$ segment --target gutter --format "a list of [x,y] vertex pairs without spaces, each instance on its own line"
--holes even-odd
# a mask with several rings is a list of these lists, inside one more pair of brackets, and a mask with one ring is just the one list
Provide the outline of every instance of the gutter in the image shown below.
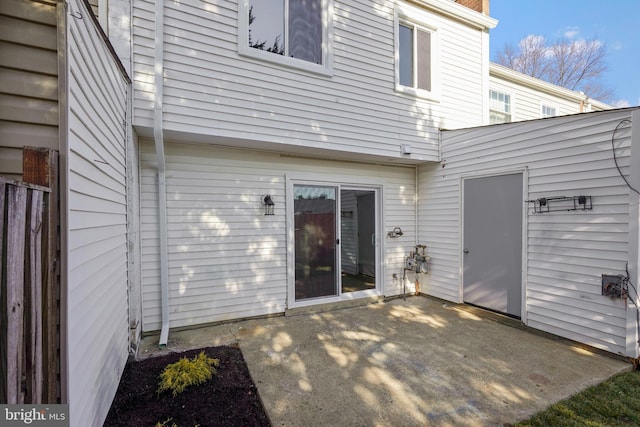
[[162,323],[158,347],[163,348],[167,345],[169,330],[169,301],[168,278],[168,255],[167,232],[167,209],[166,186],[166,171],[163,132],[163,83],[164,73],[163,66],[164,0],[155,0],[155,34],[154,57],[155,87],[153,135],[157,157],[158,179],[158,203],[159,225],[160,265],[161,311]]

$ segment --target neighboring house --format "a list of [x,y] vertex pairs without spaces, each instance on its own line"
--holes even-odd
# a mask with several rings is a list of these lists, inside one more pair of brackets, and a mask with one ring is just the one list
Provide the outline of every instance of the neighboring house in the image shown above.
[[[58,11],[47,23],[48,35],[57,34],[57,45],[37,48],[59,58],[56,74],[38,69],[56,89],[46,95],[34,94],[45,110],[61,112],[47,123],[48,142],[37,142],[39,133],[17,114],[0,117],[0,151],[18,159],[21,145],[44,145],[60,152],[61,224],[61,402],[70,402],[72,425],[99,425],[104,421],[129,352],[134,355],[140,334],[160,332],[160,345],[166,345],[170,329],[280,313],[320,304],[375,300],[414,292],[418,281],[423,293],[456,302],[469,302],[521,318],[525,324],[613,352],[637,358],[638,346],[631,301],[601,295],[601,274],[624,274],[627,262],[633,284],[638,278],[638,199],[618,174],[609,145],[613,143],[623,176],[638,187],[640,166],[638,108],[482,127],[490,123],[491,92],[509,89],[520,121],[520,101],[530,94],[539,114],[567,114],[583,102],[575,93],[502,70],[489,62],[489,32],[498,22],[488,16],[487,0],[310,0],[302,7],[290,0],[197,0],[163,1],[134,0],[43,2],[11,0],[0,5],[3,18],[19,8],[28,12],[23,21],[34,22],[32,12],[45,5]],[[491,237],[479,236],[477,220],[495,217],[512,226],[507,258],[471,259],[479,251],[499,254]],[[543,197],[589,196],[590,211],[531,213]],[[420,243],[428,246],[429,274],[404,273],[407,257]],[[30,94],[11,94],[4,84],[2,115]],[[2,158],[3,174],[20,179],[20,171]],[[19,145],[5,135],[13,128],[27,135]],[[106,31],[102,33],[90,14],[94,13]]]
[[572,91],[526,75],[495,63],[491,63],[489,70],[490,87],[489,98],[490,124],[504,123],[596,111],[611,109],[612,107],[596,100],[591,99],[581,92]]

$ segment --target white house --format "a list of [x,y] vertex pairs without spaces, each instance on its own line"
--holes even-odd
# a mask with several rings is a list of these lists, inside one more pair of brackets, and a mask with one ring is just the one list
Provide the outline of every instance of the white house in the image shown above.
[[[412,2],[315,0],[299,11],[293,2],[281,3],[290,9],[268,8],[260,1],[187,1],[158,3],[139,1],[133,2],[133,37],[134,125],[140,137],[140,184],[142,332],[161,331],[161,344],[170,328],[276,313],[313,304],[398,295],[405,289],[401,280],[405,259],[417,242],[417,165],[439,161],[439,128],[477,126],[486,122],[489,84],[488,32],[497,22],[488,16],[447,0]],[[312,38],[301,38],[297,31],[301,21],[314,30]],[[274,204],[274,215],[266,215],[262,202],[267,194]],[[259,48],[276,44],[283,55]],[[402,229],[403,236],[387,237],[393,229]]]
[[[630,283],[638,283],[638,199],[640,126],[638,107],[490,126],[491,91],[508,90],[516,107],[512,121],[539,117],[543,98],[558,103],[557,115],[588,110],[581,96],[504,70],[489,61],[489,32],[498,22],[488,16],[488,1],[414,0],[91,0],[70,0],[56,4],[47,18],[59,41],[48,49],[61,59],[55,103],[63,112],[55,121],[53,145],[61,155],[61,401],[70,403],[72,425],[100,425],[105,418],[128,354],[134,354],[141,333],[160,333],[160,345],[166,345],[170,329],[286,312],[319,304],[364,302],[414,292],[418,280],[423,293],[451,301],[471,303],[520,318],[525,324],[619,354],[638,358],[633,290],[621,287],[622,299],[603,291],[603,283],[625,276],[628,264]],[[5,136],[11,128],[38,137],[14,116],[0,116],[0,152],[20,156]],[[426,245],[429,272],[404,276],[407,257],[419,245]],[[481,233],[488,217],[510,227],[505,241]],[[498,256],[497,242],[504,243],[506,255],[477,259],[478,245]],[[0,161],[2,175],[20,176],[9,161]],[[9,4],[35,7],[39,2],[12,0],[0,6],[3,16]],[[97,12],[103,33],[88,14]],[[523,104],[536,106],[525,116]],[[24,21],[34,20],[27,10]]]
[[489,70],[490,87],[489,96],[490,124],[504,123],[573,114],[585,112],[609,110],[613,107],[590,98],[583,93],[574,91],[554,85],[539,79],[531,77],[495,63],[491,63]]

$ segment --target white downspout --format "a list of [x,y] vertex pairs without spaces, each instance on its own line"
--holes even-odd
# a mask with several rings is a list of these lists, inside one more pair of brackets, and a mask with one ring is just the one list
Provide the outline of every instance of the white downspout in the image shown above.
[[419,211],[420,196],[419,193],[419,165],[416,165],[414,171],[414,182],[415,200],[414,204],[415,238],[415,245],[418,246],[420,240],[419,231],[419,217],[418,219]]
[[[629,203],[630,207],[629,228],[628,260],[629,274],[631,283],[637,285],[640,278],[640,196],[634,190],[629,190]],[[626,302],[626,323],[627,327],[626,340],[626,356],[636,359],[640,357],[640,326],[638,325],[637,310],[636,304],[640,304],[640,298],[635,292],[630,292],[629,297],[635,299],[635,304],[631,301]],[[630,173],[630,181],[634,186],[637,190],[637,183],[640,182],[640,109],[634,109],[631,113]]]
[[163,135],[163,81],[164,77],[163,64],[164,12],[164,0],[155,0],[155,39],[154,54],[155,88],[154,111],[154,140],[157,157],[158,179],[158,205],[159,223],[160,267],[161,309],[161,317],[162,323],[159,342],[159,347],[166,347],[169,333],[169,302],[168,279],[168,255],[167,232],[167,209],[166,186],[165,159]]

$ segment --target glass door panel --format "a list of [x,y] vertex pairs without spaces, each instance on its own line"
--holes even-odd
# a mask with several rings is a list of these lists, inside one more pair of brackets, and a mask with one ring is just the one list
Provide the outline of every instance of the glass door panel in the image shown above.
[[295,301],[330,296],[338,295],[337,282],[337,225],[337,187],[304,185],[294,185],[295,267]]
[[341,194],[341,280],[341,293],[364,291],[376,288],[376,282],[376,192],[372,190],[342,189]]

